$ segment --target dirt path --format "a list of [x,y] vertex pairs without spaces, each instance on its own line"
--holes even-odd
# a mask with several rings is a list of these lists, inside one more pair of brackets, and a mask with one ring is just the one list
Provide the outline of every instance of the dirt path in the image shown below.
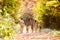
[[60,40],[60,38],[53,37],[52,34],[40,33],[27,33],[25,34],[20,34],[14,35],[16,36],[12,39],[15,40]]

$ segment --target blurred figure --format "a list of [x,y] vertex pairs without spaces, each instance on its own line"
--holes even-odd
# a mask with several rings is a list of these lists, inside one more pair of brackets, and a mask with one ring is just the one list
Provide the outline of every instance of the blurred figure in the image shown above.
[[26,27],[23,20],[20,20],[20,33],[26,33]]
[[[29,13],[25,13],[22,17],[22,21],[23,20],[25,25],[26,25],[27,32],[36,32],[39,30],[39,25],[38,27],[39,22],[37,20],[33,19],[33,15]],[[31,30],[32,31],[30,31],[30,30]]]

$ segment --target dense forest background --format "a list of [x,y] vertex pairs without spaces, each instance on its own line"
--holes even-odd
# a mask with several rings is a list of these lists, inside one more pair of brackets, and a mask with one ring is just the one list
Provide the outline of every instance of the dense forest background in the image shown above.
[[[21,3],[25,1],[23,0],[0,0],[0,38],[4,38],[4,40],[6,40],[7,37],[9,37],[17,32],[18,32],[19,28],[19,24],[20,26],[19,21],[24,13],[25,12],[20,11],[22,10]],[[49,28],[55,30],[60,30],[60,0],[37,0],[35,8],[34,6],[32,10],[33,12],[33,19],[37,20],[42,28]]]

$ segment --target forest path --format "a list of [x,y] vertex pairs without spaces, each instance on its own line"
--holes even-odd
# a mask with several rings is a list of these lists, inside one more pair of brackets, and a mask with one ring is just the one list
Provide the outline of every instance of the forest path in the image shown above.
[[59,38],[57,37],[53,37],[52,34],[49,34],[41,32],[42,33],[24,33],[26,34],[22,33],[22,34],[19,33],[16,35],[15,36],[13,39],[14,40],[60,40],[60,36]]

